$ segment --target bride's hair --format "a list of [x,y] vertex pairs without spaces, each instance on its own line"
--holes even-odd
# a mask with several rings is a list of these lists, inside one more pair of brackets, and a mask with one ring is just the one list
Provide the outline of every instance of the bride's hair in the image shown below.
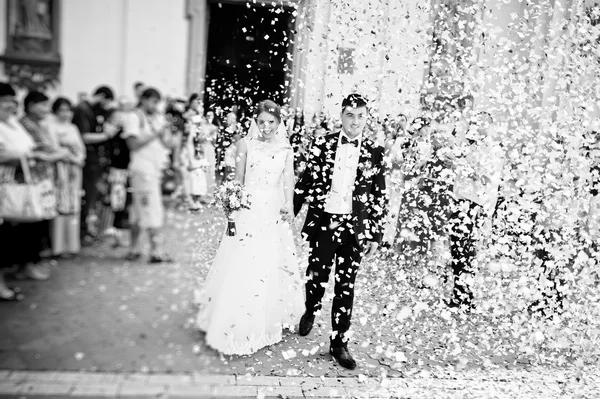
[[281,107],[274,102],[270,100],[264,100],[259,103],[256,108],[255,113],[255,117],[258,117],[261,113],[266,112],[270,114],[276,118],[281,123]]

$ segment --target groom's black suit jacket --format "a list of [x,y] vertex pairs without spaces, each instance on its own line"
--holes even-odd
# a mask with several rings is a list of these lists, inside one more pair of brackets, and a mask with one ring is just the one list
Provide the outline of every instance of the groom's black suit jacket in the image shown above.
[[[381,242],[383,230],[382,226],[387,212],[388,199],[386,191],[384,172],[384,148],[376,147],[370,139],[364,137],[361,144],[359,160],[353,194],[353,201],[354,231],[358,242],[361,247],[364,240]],[[336,132],[316,139],[311,149],[307,162],[307,167],[295,187],[294,204],[294,214],[298,214],[304,202],[309,202],[309,208],[302,232],[305,239],[310,241],[321,227],[321,221],[324,211],[325,202],[331,189],[333,173],[340,132]]]

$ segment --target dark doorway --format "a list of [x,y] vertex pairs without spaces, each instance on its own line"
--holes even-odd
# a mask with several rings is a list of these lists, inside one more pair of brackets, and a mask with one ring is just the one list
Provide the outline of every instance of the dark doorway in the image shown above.
[[294,19],[291,9],[285,9],[280,6],[261,6],[252,2],[243,3],[212,2],[210,6],[210,16],[207,59],[205,103],[207,107],[219,107],[227,111],[236,105],[243,111],[251,110],[254,104],[265,99],[271,99],[282,105],[288,98],[289,75],[291,68],[291,48]]

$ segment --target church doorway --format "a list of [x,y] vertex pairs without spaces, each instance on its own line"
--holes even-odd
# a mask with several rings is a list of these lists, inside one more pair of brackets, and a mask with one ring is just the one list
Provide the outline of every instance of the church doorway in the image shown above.
[[236,105],[244,113],[251,110],[255,104],[265,99],[270,99],[282,105],[289,101],[292,65],[294,16],[292,15],[293,9],[289,7],[262,5],[252,2],[228,1],[214,2],[208,3],[210,19],[209,24],[204,98],[206,107],[229,110]]

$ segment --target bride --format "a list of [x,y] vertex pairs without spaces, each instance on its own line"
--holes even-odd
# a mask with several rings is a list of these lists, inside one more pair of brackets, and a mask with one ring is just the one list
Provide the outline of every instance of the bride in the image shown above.
[[283,327],[291,329],[304,310],[302,285],[290,223],[293,212],[293,195],[294,185],[293,152],[286,138],[285,129],[281,121],[280,107],[272,101],[267,100],[258,104],[248,137],[239,141],[237,150],[235,179],[243,184],[250,195],[251,209],[239,211],[235,217],[237,236],[224,235],[204,285],[196,294],[200,309],[197,318],[197,327],[204,332],[207,345],[226,355],[249,355],[264,347],[281,341]]

